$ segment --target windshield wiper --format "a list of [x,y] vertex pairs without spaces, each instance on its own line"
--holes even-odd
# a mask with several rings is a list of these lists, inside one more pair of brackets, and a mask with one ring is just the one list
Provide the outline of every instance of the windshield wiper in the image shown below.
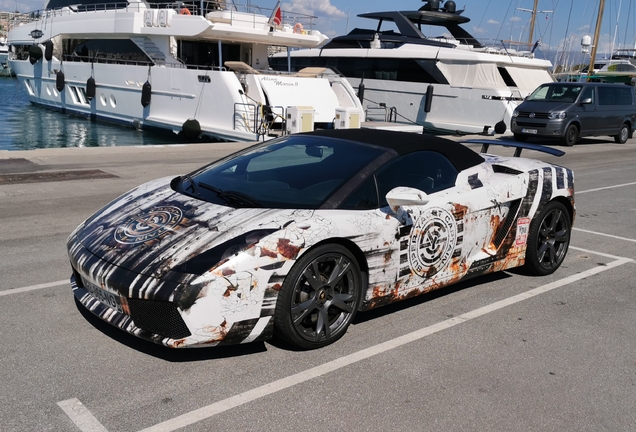
[[233,203],[243,207],[262,207],[255,199],[245,194],[235,191],[230,190],[224,191],[220,189],[205,183],[199,181],[199,186],[212,191],[216,193],[220,198],[224,200],[228,203]]
[[200,196],[200,193],[193,178],[188,174],[186,174],[181,176],[181,181],[183,185],[183,180],[187,180],[190,184],[185,190],[191,189],[193,193],[194,193],[198,196]]

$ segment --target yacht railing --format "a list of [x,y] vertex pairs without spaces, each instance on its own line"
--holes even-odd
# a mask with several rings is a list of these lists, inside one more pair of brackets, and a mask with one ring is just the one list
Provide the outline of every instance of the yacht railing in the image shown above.
[[[107,3],[84,5],[79,5],[54,9],[37,10],[27,13],[15,13],[8,21],[7,25],[10,30],[15,27],[33,22],[50,20],[56,17],[73,15],[77,13],[130,12],[141,12],[148,9],[171,9],[178,13],[204,16],[211,12],[223,11],[228,12],[230,21],[252,22],[254,26],[262,26],[262,17],[271,18],[275,11],[270,8],[266,8],[251,4],[251,0],[209,1],[202,1],[190,0],[186,1],[147,4],[140,2]],[[313,29],[317,16],[281,10],[282,21],[281,25],[292,25],[300,24],[304,30],[309,31]],[[251,19],[247,20],[245,15],[250,15]],[[260,20],[255,19],[260,16]]]
[[[519,42],[496,39],[461,39],[442,37],[434,37],[427,39],[453,44],[458,48],[467,49],[471,51],[492,54],[496,54],[508,56],[534,58],[536,49],[534,51],[532,46],[524,42]],[[476,46],[475,41],[479,43],[482,46]]]

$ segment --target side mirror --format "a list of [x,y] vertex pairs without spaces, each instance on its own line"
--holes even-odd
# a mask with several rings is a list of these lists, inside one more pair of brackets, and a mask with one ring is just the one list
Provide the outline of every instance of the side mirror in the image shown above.
[[425,205],[430,201],[427,194],[421,190],[409,187],[396,187],[387,193],[386,198],[387,202],[393,211],[396,212],[401,206],[412,206]]
[[582,99],[580,103],[582,105],[586,104],[590,104],[592,103],[592,99],[590,98],[584,98],[586,99]]

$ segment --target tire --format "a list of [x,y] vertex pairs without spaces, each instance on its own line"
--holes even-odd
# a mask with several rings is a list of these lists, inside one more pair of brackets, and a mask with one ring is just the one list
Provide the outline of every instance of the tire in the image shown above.
[[578,142],[579,138],[579,130],[577,126],[573,124],[572,124],[567,127],[563,140],[566,146],[572,146]]
[[514,134],[514,139],[518,142],[524,142],[526,141],[528,137],[524,135],[520,134]]
[[544,208],[538,216],[533,219],[529,231],[524,269],[529,274],[537,276],[549,275],[558,269],[564,260],[569,246],[571,234],[571,222],[569,212],[563,204],[557,201],[551,201]]
[[615,142],[621,144],[622,144],[626,143],[630,135],[630,129],[629,125],[625,123],[625,124],[622,125],[620,130],[618,134],[614,137]]
[[301,349],[315,349],[331,344],[343,336],[354,317],[359,306],[362,287],[362,279],[359,265],[349,250],[339,244],[326,244],[317,247],[303,255],[292,268],[281,287],[274,315],[275,335],[281,339]]

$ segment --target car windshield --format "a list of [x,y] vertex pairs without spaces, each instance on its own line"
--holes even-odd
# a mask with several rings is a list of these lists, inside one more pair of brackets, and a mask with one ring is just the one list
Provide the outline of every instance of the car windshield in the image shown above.
[[248,151],[210,165],[190,175],[183,176],[177,190],[207,201],[233,207],[300,208],[313,209],[318,208],[341,186],[371,162],[383,154],[385,149],[349,141],[304,135],[295,135],[259,145]]
[[583,87],[579,85],[571,85],[556,83],[554,84],[542,85],[535,90],[526,100],[533,101],[558,102],[560,103],[567,102],[575,102]]

